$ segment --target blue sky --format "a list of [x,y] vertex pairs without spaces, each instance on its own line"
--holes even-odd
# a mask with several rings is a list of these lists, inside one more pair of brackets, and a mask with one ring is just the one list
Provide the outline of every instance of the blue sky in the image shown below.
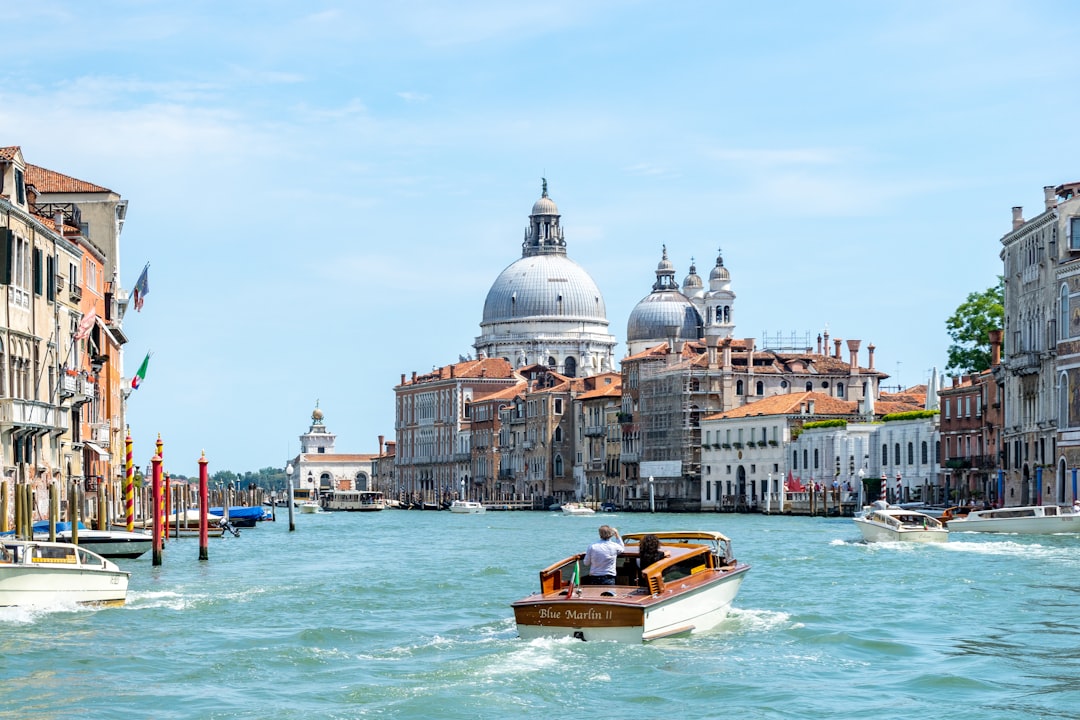
[[71,0],[7,6],[0,78],[0,145],[21,145],[27,161],[111,188],[130,200],[122,253],[122,282],[129,290],[149,260],[151,289],[143,311],[126,317],[128,376],[152,349],[148,379],[129,401],[137,464],[145,463],[160,432],[168,470],[193,475],[204,449],[212,472],[279,466],[296,451],[317,399],[342,452],[375,452],[379,435],[394,438],[393,387],[404,373],[425,372],[472,352],[486,293],[501,270],[518,258],[527,216],[544,176],[564,218],[569,255],[597,280],[622,355],[629,311],[650,289],[664,243],[681,281],[693,257],[705,278],[719,248],[732,275],[737,337],[819,332],[876,345],[876,366],[905,386],[923,382],[947,357],[946,319],[968,294],[992,286],[1001,270],[1000,243],[1016,204],[1030,217],[1042,210],[1042,186],[1080,180],[1075,124],[1080,108],[1070,69],[1080,22],[1065,6],[1045,2],[775,3],[692,2],[183,2]]

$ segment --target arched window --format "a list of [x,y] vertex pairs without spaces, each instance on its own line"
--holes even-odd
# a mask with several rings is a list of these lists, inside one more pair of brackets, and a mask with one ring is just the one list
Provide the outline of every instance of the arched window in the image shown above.
[[556,369],[557,365],[556,361],[554,357],[549,357],[547,360],[547,366],[551,369]]
[[809,465],[808,464],[808,453],[807,449],[803,449],[803,470],[808,469]]
[[820,464],[819,449],[815,448],[814,451],[813,467],[815,470],[819,468]]
[[571,357],[567,357],[564,363],[564,374],[568,377],[576,377],[576,362],[575,358]]
[[882,450],[881,459],[882,465],[888,465],[888,449],[887,444],[882,444]]
[[792,469],[797,470],[799,469],[798,455],[798,451],[793,451],[792,458]]
[[763,396],[764,392],[764,385],[763,381],[756,381],[756,395]]
[[811,381],[807,381],[805,385],[805,389],[807,392],[811,392],[813,390],[812,383]]
[[736,395],[744,395],[744,384],[742,380],[738,380],[736,384]]
[[554,432],[553,438],[554,442],[562,442],[563,438],[563,434],[561,426],[556,426]]
[[900,443],[895,443],[894,448],[894,463],[898,465],[901,464],[901,448]]
[[561,455],[556,455],[554,459],[554,473],[556,477],[563,477],[563,461]]
[[907,463],[910,465],[914,465],[914,446],[913,442],[909,442],[907,446]]
[[845,398],[845,388],[843,383],[837,383],[836,390],[836,396],[839,398]]
[[928,444],[926,441],[922,441],[921,446],[921,460],[922,464],[928,464]]

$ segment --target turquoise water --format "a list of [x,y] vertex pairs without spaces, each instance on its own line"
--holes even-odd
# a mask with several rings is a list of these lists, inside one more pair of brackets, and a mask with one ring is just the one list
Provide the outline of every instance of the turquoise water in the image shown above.
[[[128,604],[120,608],[0,609],[0,718],[458,718],[563,717],[824,718],[1074,718],[1080,715],[1080,597],[1080,536],[1007,536],[955,534],[947,544],[862,544],[851,520],[727,515],[617,514],[573,518],[551,513],[497,512],[475,515],[409,511],[296,515],[292,534],[281,509],[277,521],[210,542],[210,561],[199,563],[197,539],[171,541],[157,569],[148,557],[119,563],[133,572]],[[727,620],[715,632],[645,645],[517,639],[508,603],[537,589],[539,568],[586,547],[603,521],[624,532],[663,529],[716,529],[732,537],[736,557],[753,565]]]

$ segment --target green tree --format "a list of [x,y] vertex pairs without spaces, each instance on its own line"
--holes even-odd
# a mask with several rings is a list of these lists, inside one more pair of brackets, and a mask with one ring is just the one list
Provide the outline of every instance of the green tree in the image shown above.
[[954,343],[948,348],[948,363],[944,371],[962,374],[969,374],[983,371],[990,367],[991,349],[988,331],[1003,328],[1004,312],[1004,279],[999,275],[997,285],[982,292],[970,293],[967,298],[946,321],[946,328]]

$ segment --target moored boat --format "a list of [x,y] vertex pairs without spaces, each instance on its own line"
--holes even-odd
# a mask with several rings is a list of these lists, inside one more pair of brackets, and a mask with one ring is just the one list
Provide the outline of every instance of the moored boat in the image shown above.
[[953,532],[985,532],[1034,534],[1080,533],[1080,513],[1074,508],[1066,508],[1055,505],[1039,505],[1035,506],[1021,506],[992,509],[973,510],[963,517],[954,517],[947,522],[948,529]]
[[638,547],[646,533],[634,533],[623,536],[627,546],[617,559],[615,585],[577,585],[583,554],[574,555],[540,571],[540,591],[512,603],[518,635],[526,639],[549,636],[575,637],[584,640],[639,642],[706,631],[714,627],[725,618],[750,565],[738,562],[732,555],[730,539],[720,533],[711,531],[672,531],[651,533],[660,540],[664,558],[644,568],[638,568]]
[[222,507],[209,507],[208,512],[212,515],[219,516],[223,518],[227,517],[229,523],[234,527],[248,528],[255,527],[260,521],[271,519],[272,515],[260,506],[232,506],[226,509]]
[[48,606],[66,603],[115,605],[125,603],[130,573],[121,570],[111,561],[84,548],[68,543],[5,539],[0,544],[0,606]]
[[[77,536],[78,546],[107,558],[137,559],[152,548],[152,536],[145,532],[129,532],[125,530],[100,530],[87,528],[80,522],[78,526]],[[58,522],[55,527],[55,535],[57,542],[72,543],[77,537],[72,531],[70,522]],[[35,540],[48,541],[48,520],[34,523],[33,529]]]
[[859,529],[866,542],[943,542],[948,540],[948,530],[942,522],[928,515],[918,511],[888,504],[878,499],[866,511],[854,517],[853,521]]
[[485,507],[479,502],[464,500],[454,500],[449,509],[450,512],[460,514],[477,514],[486,512]]

